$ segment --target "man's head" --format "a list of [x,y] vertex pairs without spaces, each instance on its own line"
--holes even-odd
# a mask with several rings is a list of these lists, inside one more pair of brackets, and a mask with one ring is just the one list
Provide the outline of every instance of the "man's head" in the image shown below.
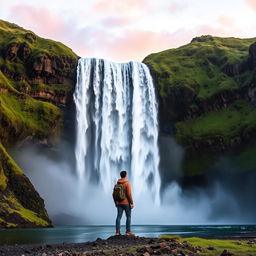
[[125,178],[127,176],[127,172],[125,171],[121,171],[120,174],[121,178]]

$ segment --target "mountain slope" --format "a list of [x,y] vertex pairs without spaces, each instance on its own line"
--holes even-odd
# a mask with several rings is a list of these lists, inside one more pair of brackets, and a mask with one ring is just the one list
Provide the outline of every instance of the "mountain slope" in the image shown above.
[[50,146],[56,143],[59,139],[62,133],[63,126],[64,110],[71,96],[75,81],[77,57],[69,48],[58,42],[41,38],[36,35],[32,32],[24,29],[14,24],[0,20],[0,132],[0,196],[0,227],[23,227],[50,226],[51,222],[44,207],[44,202],[31,183],[16,164],[6,150],[18,143],[20,147],[25,143],[33,143]]
[[[231,38],[222,38],[210,36],[202,36],[193,39],[190,43],[181,47],[164,51],[147,56],[144,61],[150,68],[157,86],[160,97],[160,126],[163,133],[174,134],[178,142],[184,146],[186,150],[183,166],[183,171],[188,174],[199,173],[204,173],[205,169],[213,164],[212,158],[217,157],[224,152],[230,152],[248,145],[253,144],[256,132],[256,111],[255,107],[256,101],[256,38],[247,39]],[[192,163],[197,156],[197,165],[191,164]],[[200,163],[200,155],[203,159]],[[234,156],[239,158],[239,154]]]

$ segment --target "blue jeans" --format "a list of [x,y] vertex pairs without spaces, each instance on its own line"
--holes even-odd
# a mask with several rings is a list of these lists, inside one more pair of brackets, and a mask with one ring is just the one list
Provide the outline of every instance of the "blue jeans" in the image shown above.
[[131,223],[131,209],[130,204],[121,204],[117,205],[117,211],[116,226],[116,230],[120,230],[120,223],[122,216],[124,210],[126,214],[126,232],[130,232],[131,231],[130,227]]

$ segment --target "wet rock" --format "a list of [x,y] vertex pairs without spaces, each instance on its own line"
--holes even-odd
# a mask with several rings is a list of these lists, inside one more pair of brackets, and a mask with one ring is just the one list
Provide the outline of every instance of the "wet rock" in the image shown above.
[[140,253],[142,253],[146,252],[146,249],[144,248],[138,248],[136,251]]
[[162,247],[158,244],[155,244],[150,247],[154,250],[159,249]]
[[145,251],[149,253],[150,254],[154,253],[153,252],[153,249],[151,247],[147,246],[145,247]]
[[171,247],[169,246],[163,246],[165,247],[161,247],[160,250],[161,253],[170,253],[171,249]]
[[219,255],[222,256],[231,256],[235,255],[231,252],[225,249],[226,250],[222,250],[224,251]]

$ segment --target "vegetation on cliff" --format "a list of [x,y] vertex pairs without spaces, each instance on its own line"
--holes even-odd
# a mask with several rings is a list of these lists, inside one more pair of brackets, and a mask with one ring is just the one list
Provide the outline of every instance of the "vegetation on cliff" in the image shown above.
[[223,38],[208,36],[203,36],[194,39],[188,44],[178,48],[168,50],[158,53],[152,54],[145,58],[144,62],[150,66],[157,79],[158,84],[160,88],[160,95],[165,98],[175,90],[188,90],[191,94],[191,101],[195,101],[194,97],[199,100],[209,98],[221,91],[228,90],[235,90],[242,86],[247,86],[253,73],[246,69],[246,64],[248,60],[248,50],[250,45],[256,41],[256,38],[249,39],[227,38]]
[[0,161],[0,188],[1,192],[0,201],[0,227],[20,227],[49,226],[51,223],[44,207],[44,203],[30,182],[7,152],[6,149],[17,143],[21,145],[26,142],[31,142],[49,146],[56,142],[60,137],[63,124],[63,109],[72,93],[74,86],[76,71],[76,65],[78,57],[67,47],[61,43],[39,37],[32,32],[24,29],[14,24],[0,20],[0,135],[0,152],[1,156]]
[[51,222],[44,207],[44,202],[39,195],[35,190],[33,186],[28,179],[7,152],[0,142],[0,158],[1,156],[0,166],[0,227],[22,227],[51,226]]
[[254,148],[253,138],[256,132],[256,85],[255,81],[256,67],[256,38],[247,39],[231,38],[222,38],[210,36],[202,36],[193,39],[190,43],[181,47],[149,55],[144,61],[150,68],[156,82],[160,97],[160,125],[162,132],[174,133],[177,141],[185,147],[186,151],[183,166],[184,173],[191,175],[204,173],[208,166],[212,166],[220,153],[236,150],[236,159],[243,159],[243,155],[249,156],[251,152],[237,152],[237,148],[251,144],[250,148]]

